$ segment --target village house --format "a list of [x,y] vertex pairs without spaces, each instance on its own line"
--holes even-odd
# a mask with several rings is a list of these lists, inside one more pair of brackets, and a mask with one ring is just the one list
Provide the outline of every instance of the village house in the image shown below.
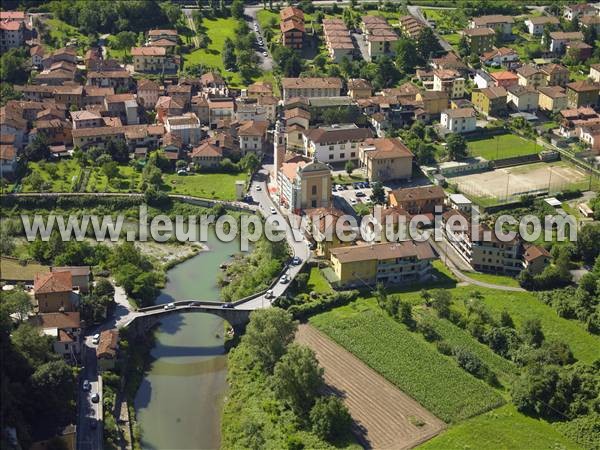
[[259,98],[265,96],[273,96],[273,87],[271,83],[264,81],[258,81],[249,85],[245,92],[247,97],[252,98]]
[[49,54],[43,59],[42,64],[44,70],[49,70],[55,63],[66,62],[76,66],[77,62],[77,49],[70,47],[63,47]]
[[190,85],[169,85],[166,89],[166,95],[174,99],[179,103],[183,105],[184,109],[188,110],[191,106],[192,88]]
[[584,106],[589,106],[594,107],[598,105],[600,87],[600,83],[592,82],[585,80],[580,80],[567,84],[566,88],[567,98],[567,104],[568,108],[578,108]]
[[347,86],[348,95],[353,99],[366,98],[371,97],[373,89],[371,83],[365,79],[359,78],[348,79]]
[[135,125],[139,124],[138,103],[135,94],[126,93],[124,94],[118,94],[106,96],[104,105],[108,115],[112,117],[118,117],[122,123],[129,125]]
[[540,274],[551,262],[551,256],[549,252],[541,246],[530,244],[524,245],[523,260],[523,269],[528,271],[535,275]]
[[338,63],[341,62],[344,57],[349,60],[353,60],[353,54],[355,47],[350,33],[343,20],[338,18],[325,18],[322,23],[323,33],[325,40],[325,44],[330,57],[333,61]]
[[329,208],[332,204],[332,185],[331,172],[328,165],[318,161],[307,162],[304,158],[300,160],[292,162],[283,162],[277,174],[277,178],[279,193],[279,203],[285,208],[291,212],[296,214],[306,209],[313,208]]
[[303,45],[305,31],[304,14],[302,10],[292,6],[284,7],[280,12],[280,29],[282,37],[282,44],[286,47],[296,49],[301,49]]
[[209,109],[209,104],[207,98],[202,95],[197,95],[191,98],[191,109],[197,116],[202,124],[208,124],[210,116]]
[[133,47],[131,50],[131,55],[133,59],[133,64],[135,72],[147,73],[166,72],[173,72],[177,70],[179,65],[176,57],[168,56],[165,47],[157,47],[150,46],[146,47]]
[[266,109],[258,104],[258,98],[240,97],[236,99],[235,108],[235,120],[239,122],[255,120],[258,121],[268,121]]
[[417,41],[423,29],[428,26],[421,21],[417,19],[411,15],[400,16],[399,22],[399,26],[402,34],[403,35],[413,40]]
[[184,145],[191,145],[193,146],[198,145],[202,137],[201,123],[198,118],[192,111],[178,116],[173,116],[167,117],[164,123],[165,129],[166,132],[179,137]]
[[511,86],[519,84],[519,79],[518,75],[512,72],[508,71],[500,71],[496,72],[489,73],[494,82],[495,86],[502,87],[506,89]]
[[198,166],[204,168],[218,169],[223,158],[223,152],[221,148],[212,144],[208,141],[203,141],[200,145],[192,149],[190,156],[193,163]]
[[422,214],[434,214],[436,206],[443,207],[445,200],[445,193],[442,187],[436,186],[423,186],[425,187],[406,188],[394,189],[389,195],[389,205],[392,207],[399,207],[406,211],[411,215]]
[[265,145],[267,136],[268,122],[266,121],[258,121],[252,120],[241,123],[237,130],[237,135],[239,142],[239,148],[244,154],[249,151],[252,151],[256,153],[262,153],[265,148]]
[[[2,142],[0,145],[0,176],[3,178],[12,178],[17,168],[17,150],[12,143],[6,143]],[[14,135],[9,135],[12,136],[14,142]]]
[[600,64],[592,64],[590,67],[590,71],[588,76],[591,80],[595,82],[600,83]]
[[358,145],[366,139],[372,137],[372,132],[367,128],[360,128],[354,124],[342,124],[326,127],[312,128],[304,132],[303,138],[305,155],[326,163],[341,162],[358,159]]
[[114,88],[110,87],[102,88],[89,85],[83,86],[83,105],[84,107],[92,105],[103,105],[105,97],[111,95],[115,95]]
[[545,16],[534,17],[530,17],[524,21],[530,34],[536,36],[540,36],[543,34],[545,27],[550,26],[556,26],[560,23],[558,18],[553,16]]
[[40,45],[36,45],[32,47],[31,46],[30,53],[32,66],[38,68],[42,67],[44,56],[45,58],[45,52],[42,46]]
[[462,33],[465,37],[468,43],[471,53],[479,55],[490,51],[494,46],[496,32],[490,28],[467,28]]
[[312,78],[307,77],[303,78],[283,78],[281,81],[283,101],[295,97],[304,97],[308,98],[317,97],[335,97],[341,95],[342,84],[342,80],[336,77],[318,78]]
[[79,312],[56,312],[40,314],[33,318],[33,323],[41,328],[43,334],[50,336],[54,338],[53,345],[54,352],[62,356],[66,359],[74,362],[78,360],[81,350],[81,330],[82,326]]
[[29,33],[25,23],[24,13],[17,11],[2,11],[2,16],[0,16],[0,50],[4,52],[10,49],[21,47],[25,44],[26,37]]
[[98,87],[112,87],[116,89],[129,89],[131,85],[131,74],[126,70],[115,70],[111,71],[99,71],[101,72],[91,71],[87,73],[87,84]]
[[483,64],[490,65],[501,66],[511,68],[519,62],[519,57],[518,53],[514,50],[510,48],[506,47],[501,47],[499,48],[494,48],[486,52],[481,55],[480,59]]
[[235,104],[233,100],[229,98],[208,98],[209,120],[209,124],[211,128],[216,128],[219,122],[228,122],[232,120],[235,114]]
[[308,129],[310,121],[311,116],[310,112],[300,108],[293,108],[284,111],[284,116],[286,128],[293,125],[297,125],[304,129]]
[[74,290],[84,293],[90,292],[89,291],[90,284],[91,280],[91,271],[89,266],[58,266],[54,267],[51,267],[51,271],[56,273],[61,272],[70,272],[72,281],[71,282]]
[[529,86],[515,85],[517,86],[512,86],[507,89],[507,103],[510,108],[519,111],[533,111],[537,110],[539,102],[539,93],[534,87]]
[[102,371],[110,370],[114,369],[118,358],[119,342],[119,331],[116,329],[111,329],[109,330],[104,330],[100,333],[100,337],[98,345],[96,348],[96,353],[98,369]]
[[558,64],[551,63],[541,66],[540,70],[545,77],[547,86],[554,86],[556,85],[564,87],[569,81],[569,70],[565,67]]
[[472,132],[476,130],[476,114],[474,109],[469,107],[470,108],[463,108],[449,109],[441,113],[441,118],[440,125],[450,132],[462,134]]
[[359,144],[359,158],[361,170],[364,170],[368,180],[375,182],[382,182],[396,180],[408,179],[412,178],[412,170],[414,155],[398,138],[368,138]]
[[362,16],[362,28],[364,32],[364,37],[367,47],[367,52],[371,60],[383,55],[390,55],[394,53],[394,47],[399,38],[392,26],[388,23],[386,19],[380,16]]
[[509,37],[512,33],[512,27],[514,23],[514,19],[512,16],[500,15],[487,15],[483,16],[472,18],[469,24],[470,28],[477,29],[486,28],[490,28],[504,37]]
[[72,111],[70,112],[73,129],[90,128],[97,127],[101,127],[105,125],[104,119],[100,113],[96,111],[81,110],[79,111]]
[[447,69],[436,69],[434,72],[434,85],[433,90],[447,92],[450,99],[461,98],[464,96],[465,80],[458,71]]
[[569,41],[566,45],[566,56],[577,62],[581,62],[586,60],[592,57],[593,47],[590,45],[582,41],[575,40],[573,41]]
[[205,72],[200,78],[201,89],[204,94],[209,94],[213,96],[223,97],[227,97],[229,93],[226,82],[220,74],[215,72]]
[[4,136],[11,135],[15,136],[13,144],[18,151],[23,148],[25,141],[25,135],[27,128],[27,121],[22,116],[17,106],[7,104],[3,107],[0,108],[0,136]]
[[597,15],[597,11],[591,3],[578,3],[580,4],[565,5],[563,11],[563,16],[567,21],[571,21],[575,18],[578,18],[584,16],[592,16]]
[[[591,150],[597,153],[600,151],[600,123],[596,123],[598,124],[582,125],[575,130],[575,134],[582,142],[588,145]],[[577,132],[579,132],[578,137]]]
[[70,272],[66,271],[64,272],[51,272],[36,274],[34,281],[34,297],[38,304],[38,311],[41,313],[77,311],[78,299],[73,292],[72,276]]
[[518,83],[520,86],[524,86],[531,87],[536,89],[541,86],[545,86],[547,82],[544,72],[536,66],[532,64],[525,64],[517,69]]
[[156,111],[156,121],[160,123],[164,123],[167,117],[178,116],[182,115],[184,111],[184,107],[182,103],[170,97],[166,96],[160,96],[158,99],[154,108]]
[[560,86],[549,86],[538,88],[539,95],[539,99],[538,101],[540,109],[554,113],[567,108],[567,95],[565,89]]
[[586,15],[581,18],[579,22],[580,22],[580,25],[583,30],[590,29],[594,29],[596,33],[600,32],[600,15]]
[[140,105],[141,106],[147,109],[153,109],[156,105],[161,94],[161,86],[156,82],[152,80],[142,78],[137,81],[137,99]]
[[580,31],[570,32],[554,31],[549,34],[551,42],[550,45],[550,51],[554,53],[559,54],[563,53],[569,41],[582,41],[584,38],[583,33],[579,32]]
[[149,42],[152,46],[157,41],[164,40],[168,40],[176,44],[178,40],[178,34],[177,30],[173,29],[154,29],[148,31],[147,36]]
[[334,283],[342,287],[364,286],[365,283],[374,285],[378,283],[403,285],[424,282],[430,278],[431,264],[436,257],[429,243],[412,241],[345,246],[332,249],[330,258],[335,279]]
[[[308,220],[308,228],[310,231],[308,238],[310,242],[314,244],[316,255],[321,257],[330,258],[330,252],[333,248],[337,248],[343,246],[351,245],[351,240],[341,240],[336,233],[336,223],[338,219],[344,216],[344,212],[334,207],[322,207],[318,208],[313,208],[305,210],[304,212]],[[347,232],[342,231],[342,235],[347,235]]]
[[487,116],[500,117],[506,115],[507,105],[507,92],[504,87],[492,86],[486,88],[472,91],[472,102],[475,108],[476,109]]
[[416,94],[416,101],[421,102],[423,106],[423,110],[432,117],[435,117],[440,115],[442,111],[448,108],[449,96],[448,92],[444,91],[423,91]]

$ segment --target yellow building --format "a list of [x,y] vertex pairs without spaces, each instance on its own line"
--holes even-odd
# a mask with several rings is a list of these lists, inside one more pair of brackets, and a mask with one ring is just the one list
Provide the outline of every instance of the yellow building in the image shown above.
[[336,278],[336,282],[341,286],[357,286],[372,285],[376,283],[393,284],[406,284],[422,282],[430,277],[431,262],[435,259],[435,255],[429,243],[425,242],[404,241],[402,242],[384,243],[339,247],[331,250],[331,260],[333,272]]
[[448,92],[442,91],[424,91],[416,94],[416,100],[423,103],[423,108],[428,114],[433,115],[437,115],[448,108],[449,97]]
[[328,166],[317,161],[311,162],[302,161],[293,162],[284,162],[278,172],[278,185],[280,197],[280,204],[291,212],[298,213],[305,209],[316,208],[329,208],[332,203],[332,189],[331,172]]
[[368,179],[372,181],[386,181],[393,180],[408,179],[412,177],[412,164],[414,156],[410,150],[401,142],[399,138],[368,138],[359,145],[359,156],[361,167],[365,169]]
[[545,74],[533,64],[525,64],[517,69],[516,73],[518,77],[518,84],[522,86],[537,88],[541,86],[546,86],[547,84],[546,74]]
[[131,55],[133,59],[133,64],[135,72],[170,72],[178,70],[178,56],[168,56],[165,47],[147,46],[149,47],[135,47],[131,49]]
[[559,86],[550,86],[546,87],[542,87],[538,88],[539,95],[538,104],[539,109],[549,111],[555,113],[567,108],[567,95],[565,89]]

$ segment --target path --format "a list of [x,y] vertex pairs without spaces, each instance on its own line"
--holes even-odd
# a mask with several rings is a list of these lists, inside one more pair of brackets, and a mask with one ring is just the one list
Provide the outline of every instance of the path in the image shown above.
[[[357,358],[310,325],[299,325],[296,340],[314,350],[321,366],[325,368],[325,380],[334,392],[341,393],[356,425],[356,431],[366,448],[387,449],[407,449],[412,448],[436,435],[445,428],[445,424],[413,399],[401,391]],[[414,425],[411,421],[425,422],[421,427]]]
[[444,240],[444,246],[430,238],[429,242],[438,254],[444,263],[459,280],[474,285],[490,289],[515,292],[525,292],[526,290],[520,287],[508,286],[499,285],[476,280],[463,273],[457,266],[460,265],[460,267],[467,266],[462,270],[472,270],[462,258],[460,258],[452,246]]
[[192,39],[196,48],[200,48],[200,42],[197,31],[195,23],[193,19],[193,11],[196,9],[191,9],[183,8],[182,11],[185,16],[186,16],[186,20],[190,29],[194,32]]

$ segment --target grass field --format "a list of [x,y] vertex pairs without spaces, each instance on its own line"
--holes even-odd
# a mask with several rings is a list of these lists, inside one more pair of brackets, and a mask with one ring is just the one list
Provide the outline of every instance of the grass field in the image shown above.
[[540,301],[535,293],[527,292],[503,292],[491,289],[470,286],[468,287],[458,287],[452,290],[454,301],[454,308],[464,312],[464,301],[474,291],[479,291],[483,296],[483,302],[495,318],[499,319],[501,312],[505,310],[511,315],[518,329],[525,320],[537,318],[541,320],[543,332],[547,340],[556,340],[565,342],[569,345],[576,359],[590,363],[600,357],[600,336],[589,334],[580,323],[559,317],[554,310]]
[[100,167],[96,167],[92,168],[85,190],[87,192],[113,192],[134,191],[138,189],[142,175],[132,167],[127,165],[121,165],[119,168],[119,177],[111,180],[110,182]]
[[163,175],[163,180],[172,194],[181,194],[223,200],[234,200],[236,195],[235,190],[235,181],[240,180],[246,180],[246,174],[235,174],[211,173],[209,174],[194,174],[186,176],[179,176],[175,174],[167,174]]
[[241,79],[238,73],[230,72],[226,71],[223,65],[222,56],[222,52],[224,44],[226,38],[234,39],[237,22],[235,18],[220,18],[216,19],[203,19],[202,26],[206,29],[206,33],[210,40],[210,43],[206,49],[198,49],[184,56],[185,63],[200,64],[214,68],[219,69],[230,85],[234,87],[241,85]]
[[[88,37],[80,33],[77,28],[70,25],[58,19],[53,18],[51,19],[45,19],[45,23],[47,24],[50,36],[53,40],[55,45],[52,47],[59,48],[65,46],[70,39],[77,39],[78,43],[78,54],[83,55],[85,51],[84,47],[88,44]],[[47,47],[51,47],[48,44]]]
[[506,276],[483,273],[477,272],[464,272],[465,275],[475,280],[483,282],[497,285],[515,287],[520,287],[517,279]]
[[74,184],[81,171],[79,164],[74,159],[64,159],[57,162],[30,162],[28,165],[30,172],[22,181],[22,192],[33,192],[40,189],[34,189],[31,183],[33,173],[38,173],[46,185],[43,191],[56,192],[71,192]]
[[419,450],[448,450],[471,449],[483,450],[516,449],[541,450],[558,449],[573,450],[582,448],[562,435],[547,422],[528,417],[520,413],[511,405],[506,405],[451,427],[441,435],[418,447]]
[[29,281],[34,279],[35,275],[34,274],[48,272],[50,267],[33,262],[30,262],[24,266],[18,263],[20,262],[13,259],[1,257],[0,260],[0,275],[2,280],[21,281]]
[[325,292],[329,292],[332,290],[329,284],[322,274],[318,267],[311,267],[307,287],[307,291]]
[[419,334],[411,332],[403,325],[396,322],[377,307],[374,300],[359,299],[353,303],[313,317],[310,322],[402,390],[413,398],[438,417],[447,422],[455,422],[479,414],[503,403],[503,399],[497,391],[482,381],[475,378],[459,368],[454,360],[441,354]]
[[505,134],[479,139],[467,140],[469,151],[472,156],[480,156],[488,160],[494,160],[537,153],[542,149],[533,141],[527,140],[512,134]]

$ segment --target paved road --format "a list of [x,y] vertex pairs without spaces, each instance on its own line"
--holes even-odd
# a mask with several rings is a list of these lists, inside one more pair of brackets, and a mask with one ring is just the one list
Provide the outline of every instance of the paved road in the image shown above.
[[[264,71],[272,71],[274,65],[273,60],[266,45],[267,44],[266,40],[263,35],[259,24],[259,31],[254,33],[259,37],[263,37],[264,47],[260,50],[255,50],[261,62],[261,69]],[[244,7],[244,15],[247,23],[250,28],[250,30],[254,30],[254,23],[258,23],[257,18],[257,12],[262,9],[262,5],[258,6],[256,5],[252,5]],[[263,51],[267,51],[267,56],[263,56]]]
[[[78,406],[79,404],[77,431],[78,450],[101,450],[103,446],[102,421],[102,411],[101,406],[102,400],[102,396],[97,369],[97,364],[95,348],[91,341],[91,336],[87,336],[82,343],[82,357],[83,367],[79,377],[78,392]],[[91,385],[91,389],[87,392],[82,389],[83,380],[87,379]],[[100,401],[96,403],[91,402],[91,396],[97,392],[100,394]]]
[[484,282],[471,278],[460,270],[457,266],[463,267],[463,270],[472,270],[465,261],[460,258],[450,244],[444,245],[444,243],[435,242],[432,237],[428,240],[432,246],[440,256],[440,257],[444,263],[459,280],[474,285],[486,288],[504,291],[519,292],[524,292],[525,289],[518,287],[498,285]]
[[[412,5],[408,5],[407,7],[409,14],[431,27],[430,23],[427,20],[423,15],[420,6]],[[448,52],[452,52],[453,50],[452,46],[446,41],[434,30],[440,44],[444,50]]]

